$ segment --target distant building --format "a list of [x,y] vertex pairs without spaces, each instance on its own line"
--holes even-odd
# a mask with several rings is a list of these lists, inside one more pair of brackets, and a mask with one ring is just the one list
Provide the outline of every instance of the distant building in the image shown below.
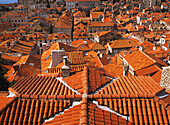
[[66,6],[68,10],[70,10],[74,8],[80,8],[87,7],[88,9],[92,9],[94,7],[99,6],[100,2],[100,0],[66,0]]
[[161,0],[141,0],[141,2],[143,2],[145,8],[151,7],[159,5],[161,5]]
[[57,7],[57,2],[63,2],[63,0],[18,0],[18,4],[21,5],[23,5],[29,8],[30,9],[34,9],[34,8],[38,9],[42,9],[47,8],[48,4],[50,7]]

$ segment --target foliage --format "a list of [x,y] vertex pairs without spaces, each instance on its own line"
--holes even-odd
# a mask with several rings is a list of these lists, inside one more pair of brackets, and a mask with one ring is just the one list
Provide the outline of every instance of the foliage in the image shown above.
[[10,83],[3,77],[4,75],[7,71],[7,70],[3,68],[1,64],[0,65],[0,91],[7,91],[9,86],[10,86]]

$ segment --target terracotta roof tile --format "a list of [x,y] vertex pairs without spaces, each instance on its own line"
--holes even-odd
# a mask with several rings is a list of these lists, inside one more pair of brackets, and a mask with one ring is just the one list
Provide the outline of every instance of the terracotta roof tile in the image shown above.
[[140,51],[133,51],[132,53],[124,56],[125,60],[129,63],[134,70],[134,71],[144,68],[153,64],[157,62],[151,58],[144,53]]
[[130,96],[131,97],[136,97],[141,96],[145,97],[145,95],[152,95],[152,97],[159,93],[164,91],[165,89],[159,86],[159,84],[154,81],[150,76],[127,76],[125,77],[120,77],[110,84],[105,87],[100,91],[96,94],[106,94],[104,95],[111,94],[119,94],[121,95],[126,94]]
[[82,94],[83,92],[83,83],[85,76],[84,77],[85,73],[83,73],[87,70],[88,74],[87,78],[88,80],[88,93],[92,93],[93,92],[103,85],[104,85],[111,80],[110,78],[106,78],[106,76],[104,76],[104,72],[98,69],[92,68],[87,68],[89,69],[84,69],[83,71],[78,72],[75,74],[71,76],[67,77],[63,79],[66,83],[74,89],[76,90]]
[[[108,124],[113,125],[130,124],[132,123],[114,113],[112,113],[108,111],[103,110],[97,107],[96,104],[92,103],[93,102],[88,102],[87,105],[89,107],[84,107],[83,107],[83,103],[82,103],[78,105],[74,106],[66,111],[61,115],[56,116],[53,120],[43,123],[46,125],[61,124],[73,125],[72,124],[78,125],[79,124],[90,124],[88,125],[95,124]],[[87,116],[86,115],[84,116],[80,115],[79,113],[84,111],[82,110],[85,108],[87,111]],[[83,119],[83,117],[87,117],[86,119]]]
[[[50,76],[30,76],[23,78],[12,86],[10,89],[11,90],[16,93],[23,94],[41,95],[62,95],[67,94],[70,89],[67,88],[69,87],[67,87],[62,83],[55,78],[56,77]],[[71,90],[71,95],[75,93]],[[66,92],[66,93],[63,92],[67,91]]]
[[100,58],[98,55],[97,57],[94,57],[96,58],[92,60],[89,62],[95,63],[95,66],[102,67],[105,65],[109,64],[110,60],[108,59],[107,58],[107,57]]
[[[170,112],[167,110],[157,102],[154,101],[154,99],[101,99],[99,100],[98,100],[100,105],[104,105],[117,112],[123,115],[125,115],[129,117],[130,118],[130,122],[132,122],[132,124],[168,124],[170,123],[169,116],[170,116]],[[108,103],[105,103],[106,102]]]
[[[60,101],[54,100],[47,100],[23,99],[18,99],[13,102],[13,103],[8,105],[6,109],[7,110],[2,111],[0,115],[0,123],[3,124],[31,124],[38,125],[42,124],[42,123],[45,119],[49,118],[62,111],[66,108],[71,105],[71,102],[66,100],[62,101],[61,99]],[[61,102],[67,104],[65,105],[60,105]]]
[[104,69],[109,75],[110,76],[114,78],[114,77],[118,77],[123,76],[123,66],[121,65],[116,64],[112,63],[108,64],[102,67],[103,69],[104,67]]
[[[62,72],[61,68],[64,64],[62,61],[62,65],[59,66],[59,64],[57,67],[49,68],[47,70],[48,73],[61,73]],[[70,65],[70,68],[71,72],[81,71],[84,67],[84,65]],[[60,64],[61,64],[61,63],[60,62]]]
[[135,40],[131,39],[126,39],[124,40],[119,40],[111,41],[110,46],[112,48],[123,48],[132,47],[139,46],[139,45]]
[[0,112],[4,111],[8,106],[9,105],[17,98],[15,97],[9,98],[4,96],[0,96]]
[[161,98],[157,96],[154,98],[158,103],[165,107],[165,109],[169,110],[170,112],[170,95],[166,96],[165,98]]
[[64,47],[65,52],[73,52],[77,51],[77,48],[69,46],[70,45],[66,45],[62,43],[56,42],[58,43],[56,43],[52,45],[51,46],[49,49],[44,52],[43,53],[41,57],[41,69],[43,70],[47,70],[51,62],[52,58],[52,56],[50,56],[47,60],[46,57],[48,57],[50,55],[52,50],[62,50]]
[[10,60],[16,62],[20,60],[20,57],[18,57],[7,55],[2,55],[2,58],[5,60]]
[[155,65],[154,65],[147,67],[136,71],[135,74],[137,75],[141,75],[139,76],[143,75],[146,75],[157,72],[157,71],[161,71],[161,69]]
[[65,54],[68,58],[68,59],[71,63],[72,64],[80,64],[84,63],[83,56],[83,52],[66,52]]
[[152,79],[156,81],[158,83],[160,83],[162,74],[162,70],[157,71],[153,76],[152,74]]
[[9,92],[7,91],[0,91],[0,96],[8,96],[9,94]]
[[78,47],[85,44],[85,40],[87,43],[87,44],[91,44],[93,42],[91,40],[87,40],[79,39],[81,40],[76,40],[71,42],[71,46],[76,47]]

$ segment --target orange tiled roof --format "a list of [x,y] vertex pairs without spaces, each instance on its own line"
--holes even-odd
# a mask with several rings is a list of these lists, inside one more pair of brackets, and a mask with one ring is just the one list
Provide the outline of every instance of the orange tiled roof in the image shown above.
[[149,56],[151,58],[156,61],[156,63],[162,66],[167,66],[167,64],[152,54],[150,54],[146,52],[144,53]]
[[154,65],[141,69],[138,70],[134,73],[137,75],[141,75],[139,76],[143,75],[146,75],[154,73],[157,71],[161,70],[158,66]]
[[5,60],[10,60],[16,62],[20,60],[20,57],[13,56],[9,55],[2,55],[2,58]]
[[[78,125],[82,123],[85,124],[90,124],[88,125],[95,124],[97,125],[102,124],[119,125],[126,124],[131,125],[131,122],[130,122],[114,113],[112,113],[108,111],[98,108],[97,105],[91,102],[88,102],[87,105],[88,110],[87,112],[87,116],[83,116],[78,113],[80,113],[84,110],[86,110],[82,102],[81,104],[75,106],[64,112],[64,114],[57,116],[52,120],[44,123],[44,125],[49,125],[60,124],[64,124],[62,123],[69,125]],[[86,121],[84,121],[83,117],[87,117],[88,120]]]
[[56,77],[50,76],[29,76],[24,78],[23,78],[12,86],[12,87],[9,88],[9,90],[16,94],[23,94],[40,95],[72,95],[76,93],[67,87],[62,83],[55,78]]
[[118,64],[111,63],[106,65],[105,65],[101,68],[105,68],[104,69],[107,73],[108,74],[110,75],[108,76],[114,77],[112,78],[117,77],[123,76],[123,66]]
[[112,94],[116,95],[118,94],[123,96],[126,95],[128,97],[134,97],[138,96],[136,97],[141,96],[141,97],[150,96],[152,97],[158,94],[159,93],[164,91],[165,89],[159,86],[159,84],[154,81],[150,76],[128,76],[124,77],[120,77],[113,82],[109,85],[108,85],[103,89],[96,94],[107,94],[105,95]]
[[72,52],[77,51],[77,48],[69,46],[70,45],[66,45],[62,43],[56,42],[58,43],[55,43],[52,45],[51,46],[49,49],[44,52],[43,53],[41,57],[41,69],[43,70],[47,70],[51,62],[52,58],[52,56],[50,56],[47,60],[46,57],[48,57],[50,55],[52,50],[62,50],[64,47],[65,52]]
[[[63,80],[74,89],[81,93],[82,95],[83,91],[83,82],[85,77],[87,77],[87,78],[85,79],[89,79],[88,82],[88,87],[89,85],[88,92],[90,93],[94,92],[96,90],[103,85],[104,85],[111,80],[110,78],[106,78],[106,76],[104,76],[104,72],[99,70],[100,69],[90,68],[85,68],[84,71],[78,72],[75,74],[71,76],[64,78]],[[88,75],[86,76],[85,73],[88,73]]]
[[96,56],[93,60],[89,61],[95,63],[95,66],[102,67],[105,65],[106,65],[110,62],[106,57],[102,58],[101,58],[97,56],[97,58]]
[[157,62],[142,52],[140,51],[133,51],[132,53],[125,56],[124,57],[127,62],[131,65],[134,70],[135,71],[146,67],[152,65],[156,63]]
[[0,91],[0,97],[3,96],[8,96],[9,94],[9,92],[7,91]]
[[[7,72],[8,73],[3,76],[8,77],[7,80],[10,82],[16,81],[20,79],[25,76],[29,76],[36,75],[40,74],[41,64],[40,66],[41,62],[41,55],[29,55],[25,56],[22,56],[19,61],[14,64],[15,65],[19,65],[19,71],[16,71],[16,73],[13,67]],[[33,67],[28,65],[31,63],[35,64],[34,65]]]
[[66,52],[65,54],[68,58],[68,59],[71,63],[72,64],[80,64],[84,63],[83,56],[83,52]]
[[70,36],[68,34],[64,33],[52,33],[54,34],[49,34],[48,38],[46,39],[48,40],[52,40],[65,39],[70,39]]
[[100,43],[96,42],[88,45],[90,49],[90,50],[94,51],[95,50],[105,50],[105,49]]
[[97,35],[100,37],[106,34],[111,32],[111,30],[107,30],[109,31],[104,31],[96,32],[96,36]]
[[158,83],[160,83],[162,74],[162,70],[158,70],[153,76],[152,74],[152,79],[156,81]]
[[156,101],[163,106],[168,110],[170,111],[170,95],[166,96],[165,98],[161,98],[157,96],[154,97],[155,101]]
[[0,96],[0,111],[1,113],[4,109],[5,108],[6,108],[8,104],[10,104],[14,99],[15,101],[15,97],[9,98],[4,96]]
[[45,119],[49,118],[62,111],[66,108],[71,105],[71,101],[67,100],[49,100],[25,99],[16,99],[12,101],[11,100],[11,104],[6,104],[9,102],[5,103],[5,104],[7,108],[4,108],[0,115],[1,116],[0,118],[1,124],[12,124],[10,123],[19,124],[34,124],[38,125],[42,124],[42,123]]
[[125,115],[129,117],[130,121],[133,124],[152,124],[156,125],[163,124],[161,125],[166,124],[168,125],[170,122],[169,118],[170,116],[170,111],[167,110],[157,102],[154,101],[154,99],[128,99],[122,98],[124,99],[104,99],[106,100],[100,99],[98,100],[100,105],[102,105],[106,106],[115,111],[123,115]]
[[152,50],[154,46],[155,45],[147,41],[144,41],[141,45],[145,48],[150,48]]
[[91,40],[87,40],[79,39],[81,40],[76,40],[71,42],[71,46],[76,47],[78,47],[82,45],[82,43],[83,45],[86,40],[87,44],[91,44],[93,42]]
[[[62,65],[60,65],[61,63],[59,65],[57,65],[57,67],[48,68],[47,70],[48,73],[61,73],[62,71],[61,67],[64,65],[64,62],[62,62]],[[80,71],[84,68],[84,64],[83,65],[70,65],[70,70],[71,70],[71,72]],[[60,65],[60,66],[59,66]]]
[[137,44],[133,39],[126,39],[124,40],[119,40],[111,41],[110,46],[112,48],[123,48],[130,47],[139,46],[138,42]]
[[113,27],[114,26],[114,22],[91,22],[90,24],[89,22],[89,27],[103,26],[109,26]]

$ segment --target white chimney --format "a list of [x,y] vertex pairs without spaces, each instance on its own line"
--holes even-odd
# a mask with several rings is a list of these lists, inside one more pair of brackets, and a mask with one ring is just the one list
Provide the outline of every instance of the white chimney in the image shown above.
[[156,43],[154,43],[153,51],[154,50],[156,50]]
[[44,53],[46,51],[47,45],[46,43],[42,43],[43,51]]
[[84,41],[84,45],[87,45],[87,41]]
[[65,67],[66,65],[67,67],[67,56],[64,56],[63,59]]
[[104,54],[102,53],[100,53],[100,58],[103,58],[104,56]]
[[153,50],[156,50],[156,47],[154,45]]
[[50,66],[50,67],[54,67],[58,65],[63,59],[63,57],[65,54],[65,50],[52,50],[51,52],[52,56],[52,60]]

